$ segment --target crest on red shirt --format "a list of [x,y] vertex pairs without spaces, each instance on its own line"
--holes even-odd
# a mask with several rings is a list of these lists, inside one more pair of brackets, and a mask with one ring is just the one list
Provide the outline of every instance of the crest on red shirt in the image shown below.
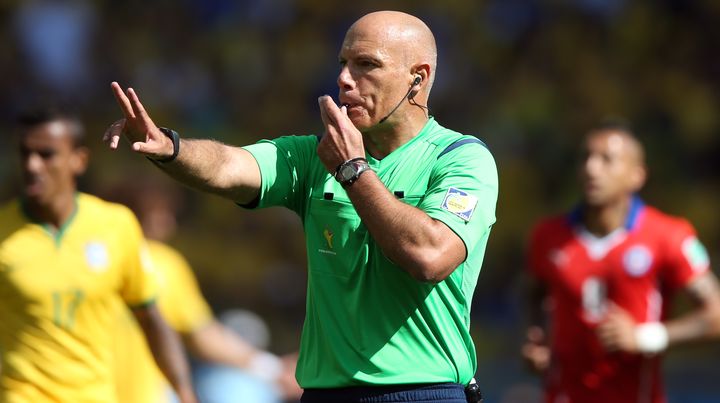
[[647,273],[653,262],[653,255],[648,247],[641,245],[636,245],[629,248],[623,255],[623,263],[625,270],[630,276],[639,277]]

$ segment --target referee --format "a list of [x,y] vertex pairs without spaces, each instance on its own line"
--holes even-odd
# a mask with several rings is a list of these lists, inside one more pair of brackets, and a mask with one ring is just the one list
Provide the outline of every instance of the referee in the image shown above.
[[381,11],[363,16],[348,29],[339,54],[339,106],[327,95],[319,99],[320,115],[326,131],[320,135],[279,137],[242,148],[207,140],[181,139],[177,132],[156,126],[144,109],[136,92],[113,83],[112,88],[125,117],[111,125],[104,136],[111,149],[116,149],[121,135],[130,141],[133,150],[149,158],[161,169],[182,183],[225,197],[248,209],[283,206],[301,216],[306,237],[309,276],[307,305],[296,377],[304,391],[302,402],[462,402],[480,400],[477,396],[465,397],[477,366],[475,349],[469,333],[470,305],[494,219],[498,190],[497,172],[493,157],[482,141],[445,128],[429,114],[426,106],[435,76],[437,53],[433,33],[420,19],[401,12]]

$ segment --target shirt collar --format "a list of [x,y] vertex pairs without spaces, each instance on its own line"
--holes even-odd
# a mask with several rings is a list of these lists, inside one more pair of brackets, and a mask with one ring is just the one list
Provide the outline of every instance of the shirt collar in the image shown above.
[[[633,195],[628,213],[625,219],[624,228],[629,231],[633,230],[636,226],[643,211],[644,211],[645,203],[637,194]],[[584,210],[584,205],[580,202],[568,215],[568,220],[572,227],[583,226],[583,221],[582,221]]]

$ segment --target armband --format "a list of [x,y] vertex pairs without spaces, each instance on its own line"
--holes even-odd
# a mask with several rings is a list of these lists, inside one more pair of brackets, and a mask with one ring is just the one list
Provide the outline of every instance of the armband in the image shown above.
[[650,354],[661,352],[667,348],[669,340],[667,329],[661,322],[650,322],[637,325],[635,328],[635,339],[638,350],[643,353]]

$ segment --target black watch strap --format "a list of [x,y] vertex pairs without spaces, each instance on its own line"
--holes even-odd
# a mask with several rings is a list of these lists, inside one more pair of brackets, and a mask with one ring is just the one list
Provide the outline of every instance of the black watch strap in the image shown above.
[[171,129],[163,127],[157,127],[167,137],[172,140],[173,146],[173,151],[172,155],[162,159],[157,159],[151,158],[152,161],[160,163],[167,163],[171,162],[176,159],[179,153],[180,145],[180,138],[179,134],[175,131]]
[[[360,176],[364,172],[371,169],[368,162],[365,158],[359,157],[351,159],[340,164],[336,169],[334,175],[335,179],[344,187],[348,187],[354,183]],[[348,168],[352,173],[352,175],[346,176],[345,168]]]

